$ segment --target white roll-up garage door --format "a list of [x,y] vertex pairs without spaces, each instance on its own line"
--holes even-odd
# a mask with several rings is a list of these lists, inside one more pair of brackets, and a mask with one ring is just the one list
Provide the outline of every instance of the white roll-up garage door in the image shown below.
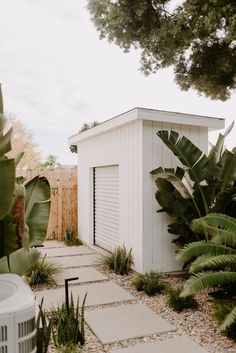
[[94,169],[94,236],[95,244],[107,250],[112,250],[120,245],[119,238],[119,170],[118,166],[108,166],[106,167],[98,167]]

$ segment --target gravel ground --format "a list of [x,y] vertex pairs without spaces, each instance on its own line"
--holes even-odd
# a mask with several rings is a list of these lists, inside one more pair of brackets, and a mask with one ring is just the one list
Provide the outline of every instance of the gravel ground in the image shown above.
[[[174,332],[135,339],[128,340],[113,344],[106,345],[102,345],[96,337],[86,325],[85,330],[86,343],[82,349],[77,352],[92,353],[106,353],[119,348],[123,348],[141,343],[157,341],[183,335],[188,335],[206,349],[210,353],[236,353],[236,343],[220,333],[216,323],[212,320],[212,304],[210,298],[207,294],[207,290],[197,294],[196,298],[199,304],[199,308],[194,310],[188,310],[178,314],[167,306],[167,294],[159,294],[153,297],[149,297],[144,293],[136,291],[131,285],[131,281],[137,274],[133,271],[127,276],[116,275],[100,265],[94,266],[101,272],[105,274],[108,278],[127,290],[136,298],[136,302],[142,303],[161,316],[166,319],[178,329]],[[186,280],[183,275],[165,275],[164,280],[173,286],[181,285]],[[121,305],[117,303],[115,304],[90,308],[86,310],[95,310],[98,308]],[[31,289],[36,290],[45,289],[45,286],[37,287]],[[52,346],[50,352],[57,352]],[[131,304],[129,301],[127,304]]]

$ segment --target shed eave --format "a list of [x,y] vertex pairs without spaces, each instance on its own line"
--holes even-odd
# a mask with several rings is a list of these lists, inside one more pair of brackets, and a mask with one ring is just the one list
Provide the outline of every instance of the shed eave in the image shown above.
[[145,120],[161,122],[174,123],[178,124],[195,126],[206,127],[210,130],[214,130],[223,129],[225,126],[225,119],[221,118],[204,116],[182,113],[165,111],[152,109],[142,108],[137,107],[130,110],[115,117],[105,121],[95,127],[78,134],[69,137],[69,144],[77,144],[82,141],[91,137],[129,123],[135,120]]

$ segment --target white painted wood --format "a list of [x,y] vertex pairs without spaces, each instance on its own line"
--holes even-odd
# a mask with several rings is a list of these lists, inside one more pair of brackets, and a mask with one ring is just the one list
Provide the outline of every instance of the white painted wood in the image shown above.
[[88,244],[94,244],[93,194],[93,168],[117,165],[119,166],[119,193],[120,197],[119,204],[119,241],[120,245],[124,244],[129,250],[131,247],[135,258],[135,268],[141,271],[142,257],[142,161],[142,121],[135,121],[129,124],[126,124],[114,130],[101,134],[80,142],[78,148],[78,190],[79,188],[78,207],[79,212],[78,221],[79,235],[84,242]]
[[[207,154],[208,128],[206,122],[215,127],[224,124],[223,119],[214,119],[183,114],[182,119],[178,113],[164,112],[136,108],[89,131],[85,132],[78,137],[74,136],[69,142],[78,144],[78,166],[79,214],[78,218],[79,230],[79,235],[86,244],[94,244],[94,206],[93,197],[94,193],[93,172],[94,168],[118,166],[119,172],[119,207],[115,211],[107,201],[106,211],[110,219],[109,224],[114,227],[118,225],[117,234],[120,245],[125,245],[127,249],[132,248],[135,263],[134,268],[139,272],[152,270],[163,271],[175,271],[181,269],[181,265],[176,260],[176,247],[172,244],[173,236],[167,232],[167,227],[171,220],[167,213],[157,213],[159,206],[155,198],[156,187],[154,182],[155,178],[151,176],[150,171],[160,166],[165,167],[175,167],[180,164],[178,160],[168,149],[156,134],[157,131],[162,129],[173,130],[185,135]],[[114,203],[115,192],[110,192],[110,202]],[[103,225],[103,233],[109,236],[109,230]],[[103,220],[101,212],[97,211]]]
[[95,244],[107,250],[113,250],[120,245],[119,228],[119,213],[120,209],[119,204],[119,166],[110,166],[108,167],[96,167],[94,170],[94,238]]
[[222,118],[211,117],[180,113],[157,110],[152,109],[140,108],[135,108],[131,110],[117,116],[116,117],[103,122],[99,125],[82,133],[74,135],[69,138],[69,144],[76,144],[79,142],[102,133],[115,129],[125,124],[128,124],[136,120],[146,120],[160,122],[173,123],[175,122],[183,125],[198,126],[206,127],[212,130],[222,129],[225,125],[225,120]]

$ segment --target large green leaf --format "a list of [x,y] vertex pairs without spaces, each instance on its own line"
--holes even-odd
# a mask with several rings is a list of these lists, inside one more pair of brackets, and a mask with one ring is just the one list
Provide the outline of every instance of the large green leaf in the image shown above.
[[50,212],[50,201],[43,201],[45,202],[35,203],[27,219],[27,224],[29,228],[29,233],[30,237],[29,244],[31,246],[41,245],[46,237],[46,233],[48,225],[49,218]]
[[50,212],[50,187],[48,182],[46,178],[37,176],[25,185],[26,189],[26,222],[29,228],[30,240],[30,246],[37,245],[41,245],[45,239],[48,223]]
[[193,190],[191,186],[184,177],[185,172],[183,168],[177,167],[176,170],[175,170],[171,168],[167,169],[168,168],[162,169],[164,168],[160,167],[150,172],[152,173],[150,174],[156,175],[158,179],[163,179],[168,180],[181,195],[184,198],[191,198],[193,193]]
[[223,331],[227,330],[232,324],[236,323],[236,306],[234,306],[232,310],[228,313],[223,321],[220,326],[220,329]]
[[19,249],[19,243],[18,239],[16,235],[16,224],[13,224],[12,219],[12,217],[8,216],[4,218],[4,219],[0,221],[0,258],[13,252],[18,249]]
[[31,212],[35,204],[35,203],[47,201],[50,199],[50,188],[49,183],[45,177],[36,176],[36,177],[31,180],[27,183],[25,184],[26,192],[26,204],[25,202],[26,210],[26,220]]
[[213,146],[208,156],[208,163],[206,167],[205,176],[205,178],[208,184],[211,184],[214,179],[220,174],[221,168],[219,164],[219,162],[221,158],[225,139],[229,134],[234,126],[234,122],[232,122],[228,128],[226,130],[224,134],[219,134],[216,144],[214,145]]
[[15,186],[15,160],[13,159],[7,159],[3,160],[0,160],[0,220],[2,219],[9,213],[12,202],[12,199]]
[[10,273],[8,272],[15,273],[21,275],[29,268],[33,266],[36,262],[38,258],[39,254],[37,250],[38,249],[34,249],[22,248],[12,253],[11,254],[0,259],[0,273]]
[[236,250],[233,249],[224,245],[216,244],[209,241],[201,241],[197,242],[194,242],[185,246],[184,248],[180,250],[177,256],[178,259],[184,262],[188,261],[199,256],[206,255],[210,255],[215,256],[223,254],[236,254]]
[[183,297],[195,294],[198,291],[205,288],[216,287],[220,286],[218,285],[224,286],[230,284],[236,283],[236,272],[224,271],[220,272],[202,272],[192,276],[186,283],[184,287],[182,294],[181,292],[181,297]]
[[[184,136],[180,137],[178,133],[174,131],[160,130],[157,134],[162,140],[166,145],[169,148],[185,167],[189,175],[191,180],[195,183],[195,185],[199,190],[203,201],[205,212],[203,213],[207,214],[209,210],[207,202],[205,199],[204,191],[203,193],[201,183],[205,177],[205,172],[208,161],[208,159],[203,152],[188,139]],[[199,218],[201,215],[199,212]]]
[[236,253],[234,254],[227,254],[215,256],[210,257],[199,263],[194,262],[191,266],[190,268],[190,272],[197,272],[209,270],[222,270],[227,269],[236,272]]
[[236,198],[236,188],[235,186],[233,187],[229,187],[225,189],[217,194],[215,200],[214,205],[211,209],[212,212],[215,213],[221,213],[225,214],[229,207],[231,212],[235,211],[233,209],[234,198]]
[[190,176],[191,180],[199,184],[204,180],[205,174],[205,168],[208,162],[207,158],[203,152],[188,139],[184,136],[180,137],[177,132],[172,131],[160,130],[157,134],[167,146],[187,169]]
[[192,229],[194,232],[201,233],[205,231],[206,231],[210,234],[215,235],[219,234],[221,229],[231,232],[235,234],[236,234],[236,219],[233,217],[217,213],[211,213],[202,218],[197,219],[193,220],[192,225]]
[[222,165],[221,171],[218,177],[221,182],[221,192],[226,188],[224,187],[232,186],[230,187],[234,186],[234,183],[236,179],[236,154],[233,153],[227,150],[225,150],[220,161],[220,162]]

